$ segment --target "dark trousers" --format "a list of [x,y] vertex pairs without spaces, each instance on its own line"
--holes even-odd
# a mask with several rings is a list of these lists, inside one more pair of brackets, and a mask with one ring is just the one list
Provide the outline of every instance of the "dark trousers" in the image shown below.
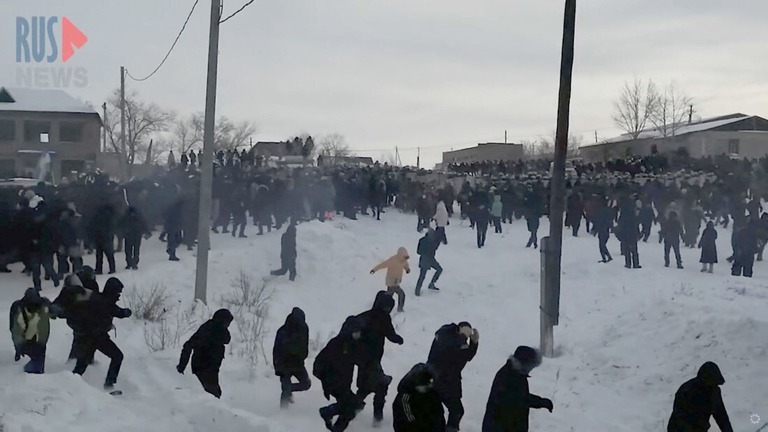
[[678,267],[682,267],[682,261],[680,251],[680,245],[679,241],[675,242],[671,242],[666,240],[664,242],[664,252],[665,266],[670,266],[670,250],[673,250],[676,258],[676,263]]
[[49,253],[34,252],[30,254],[28,263],[31,268],[34,288],[40,290],[42,286],[41,275],[41,265],[44,269],[46,274],[51,276],[55,284],[58,284],[58,277],[53,268],[53,255]]
[[270,273],[274,276],[282,276],[289,272],[289,278],[291,281],[295,280],[296,274],[296,261],[294,257],[294,259],[284,258],[281,257],[281,267],[279,270],[275,270]]
[[420,295],[421,288],[428,272],[432,269],[437,270],[433,276],[429,285],[430,287],[434,287],[435,283],[437,282],[443,271],[443,269],[437,261],[434,258],[431,263],[427,266],[421,267],[419,277],[416,286],[415,292],[417,296]]
[[608,261],[612,260],[611,255],[607,247],[607,243],[610,237],[610,234],[606,232],[606,233],[598,233],[599,249],[600,253],[603,261]]
[[329,392],[332,397],[336,399],[336,402],[320,409],[320,414],[331,419],[338,416],[332,430],[339,432],[343,432],[347,428],[349,424],[356,416],[358,405],[358,399],[350,389],[334,389]]
[[581,218],[578,218],[573,222],[571,226],[572,230],[572,236],[574,237],[578,237],[578,235],[581,223]]
[[125,246],[126,264],[128,267],[132,267],[137,266],[139,262],[140,250],[142,238],[140,234],[138,235],[127,235],[125,238]]
[[418,216],[417,231],[421,232],[424,228],[429,228],[430,224],[429,220]]
[[[291,397],[293,392],[300,392],[309,390],[311,386],[311,381],[305,367],[303,367],[299,370],[284,372],[280,375],[281,390],[282,392],[281,399],[287,399]],[[291,379],[295,377],[298,381],[298,383],[293,383]]]
[[109,272],[111,273],[115,272],[115,260],[114,255],[113,240],[112,236],[102,235],[98,235],[95,237],[96,255],[96,264],[95,269],[96,273],[103,273],[103,259],[106,254],[109,267]]
[[362,402],[372,393],[374,394],[373,406],[374,416],[377,420],[383,418],[383,413],[389,386],[393,378],[385,374],[380,364],[371,364],[369,365],[362,365],[358,366],[358,375],[357,380],[358,390],[357,394],[358,400]]
[[643,224],[641,227],[641,233],[643,242],[647,242],[651,233],[651,229],[652,225],[650,224]]
[[459,430],[460,422],[463,417],[465,412],[461,398],[461,382],[456,383],[451,382],[447,383],[439,384],[437,388],[441,401],[448,411],[448,415],[447,426]]
[[30,360],[24,367],[24,371],[27,373],[36,374],[44,374],[45,363],[46,345],[31,341],[27,341],[17,348],[19,354],[29,356]]
[[71,269],[73,273],[80,271],[82,268],[82,257],[78,256],[73,256],[66,252],[57,252],[58,270],[58,274],[60,279],[70,272],[70,262],[71,264]]
[[167,230],[167,252],[170,258],[176,258],[176,250],[182,241],[182,231],[178,230],[173,231]]
[[117,380],[123,359],[123,354],[110,338],[107,334],[102,335],[89,337],[84,338],[82,348],[77,354],[77,362],[73,373],[80,375],[84,373],[92,359],[95,352],[98,351],[111,359],[104,385],[114,385]]
[[217,371],[199,371],[195,374],[198,379],[206,392],[216,397],[216,398],[220,398],[222,394],[222,390],[219,383],[219,377]]
[[437,227],[436,226],[435,231],[438,236],[438,238],[444,245],[448,245],[445,227]]
[[477,223],[476,231],[477,239],[477,244],[478,248],[482,248],[485,244],[488,227],[488,223],[480,224],[482,223]]
[[531,235],[526,246],[527,247],[533,246],[537,248],[538,246],[538,237],[537,235],[539,227],[539,218],[526,218],[527,227]]
[[753,275],[753,269],[755,258],[755,254],[745,253],[739,253],[737,252],[734,257],[732,268],[732,276],[742,276],[751,278]]
[[398,284],[397,286],[387,287],[387,292],[393,295],[397,293],[398,301],[398,311],[402,311],[404,308],[406,294]]
[[624,251],[625,263],[625,268],[640,268],[638,249],[636,240],[631,242],[622,242],[622,247]]
[[494,217],[492,218],[495,231],[495,233],[502,233],[501,217]]

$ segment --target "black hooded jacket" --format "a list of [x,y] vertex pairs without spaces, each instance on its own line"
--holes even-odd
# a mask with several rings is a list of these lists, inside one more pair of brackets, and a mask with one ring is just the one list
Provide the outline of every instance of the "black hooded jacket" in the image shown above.
[[530,408],[544,408],[545,399],[530,393],[529,388],[527,370],[532,370],[541,360],[537,358],[532,364],[523,364],[512,356],[497,373],[493,382],[487,404],[482,426],[482,432],[529,432],[529,414]]
[[385,291],[379,291],[376,296],[374,303],[371,309],[356,316],[361,320],[363,328],[360,349],[357,355],[358,365],[365,366],[375,364],[380,364],[384,351],[384,342],[387,338],[391,343],[403,344],[403,338],[397,334],[392,323],[390,314],[395,305],[394,298]]
[[281,238],[281,259],[285,261],[295,261],[297,257],[296,242],[296,237],[297,231],[295,225],[289,225],[285,232]]
[[273,362],[276,374],[280,376],[286,373],[294,372],[304,368],[304,362],[308,355],[308,335],[309,331],[306,323],[304,310],[298,308],[294,308],[287,317],[284,325],[277,330],[273,352]]
[[417,364],[411,370],[400,382],[398,386],[398,393],[393,403],[393,424],[395,432],[444,432],[446,428],[443,406],[438,393],[433,387],[426,392],[422,393],[416,390],[416,386],[423,386],[435,381],[436,377],[434,371],[428,366],[424,364]]
[[712,362],[706,362],[700,368],[696,377],[688,381],[681,386],[675,395],[673,410],[667,429],[668,432],[707,432],[710,427],[710,417],[713,416],[721,432],[734,432],[723,402],[719,386],[726,383],[717,365]]
[[313,365],[313,375],[321,381],[326,398],[333,394],[344,390],[349,391],[352,385],[355,362],[354,355],[358,348],[358,343],[351,334],[362,331],[362,322],[356,317],[350,316],[345,321],[338,335],[330,340],[326,346],[318,353]]
[[231,341],[231,336],[229,332],[228,327],[233,320],[232,314],[226,309],[220,309],[214,313],[212,318],[202,325],[184,345],[182,350],[178,369],[183,372],[192,357],[192,372],[196,375],[202,372],[211,372],[218,373],[222,362],[225,356],[225,345]]
[[131,313],[130,309],[118,307],[117,303],[123,290],[123,285],[118,279],[113,277],[106,282],[103,293],[93,292],[84,304],[83,319],[85,333],[94,336],[106,336],[113,327],[113,319],[117,318],[121,319],[129,317]]
[[473,343],[467,338],[459,332],[459,326],[456,324],[449,324],[442,326],[436,333],[428,357],[428,362],[438,373],[440,385],[444,385],[461,382],[461,373],[467,363],[473,359],[477,352],[478,344]]

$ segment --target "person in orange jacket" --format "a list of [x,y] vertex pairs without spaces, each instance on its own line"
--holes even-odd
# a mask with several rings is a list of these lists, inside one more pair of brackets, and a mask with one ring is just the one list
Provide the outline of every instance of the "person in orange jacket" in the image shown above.
[[400,286],[403,276],[403,272],[410,273],[410,267],[408,262],[409,256],[407,250],[401,246],[396,254],[379,264],[371,270],[370,274],[375,274],[378,270],[387,269],[385,281],[387,288],[387,292],[391,294],[397,293],[398,299],[398,312],[404,311],[405,297],[405,293]]

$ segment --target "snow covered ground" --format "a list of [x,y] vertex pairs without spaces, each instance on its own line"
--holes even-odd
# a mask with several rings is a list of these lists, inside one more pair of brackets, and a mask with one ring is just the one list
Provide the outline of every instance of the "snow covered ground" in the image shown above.
[[[720,229],[720,262],[713,275],[699,273],[698,250],[683,250],[685,270],[663,268],[662,246],[654,242],[640,245],[641,270],[625,270],[621,258],[609,264],[598,264],[597,240],[591,236],[564,239],[561,323],[555,330],[558,358],[548,360],[531,374],[531,391],[554,401],[555,412],[532,411],[531,431],[636,432],[665,430],[676,388],[694,375],[704,360],[717,361],[725,375],[724,398],[736,432],[755,432],[768,418],[767,344],[768,264],[758,263],[754,280],[731,277],[724,259],[730,251],[730,233]],[[204,393],[194,376],[175,372],[180,346],[152,354],[144,337],[155,325],[133,319],[116,320],[116,342],[126,356],[117,386],[126,393],[118,398],[101,391],[108,361],[101,354],[82,379],[69,373],[74,365],[65,363],[72,334],[63,321],[53,322],[45,376],[24,375],[21,362],[14,363],[11,341],[0,344],[0,407],[4,432],[83,431],[240,431],[267,432],[323,430],[317,409],[327,403],[316,381],[309,392],[296,394],[296,402],[288,411],[279,410],[279,382],[263,358],[254,368],[234,322],[233,341],[222,369],[223,398],[219,401]],[[442,324],[467,320],[481,331],[479,355],[464,370],[464,402],[466,410],[461,431],[479,431],[492,378],[518,344],[539,345],[539,252],[523,248],[527,237],[524,220],[505,227],[503,236],[489,231],[486,249],[475,248],[474,232],[454,218],[448,229],[449,245],[440,247],[437,257],[445,269],[438,294],[428,292],[418,299],[412,295],[418,271],[405,277],[406,312],[395,318],[397,329],[406,340],[404,346],[386,345],[383,367],[395,380],[387,402],[393,400],[397,381],[417,362],[425,361],[433,335]],[[383,274],[369,275],[369,269],[404,245],[411,254],[411,266],[417,268],[415,217],[389,211],[380,223],[362,215],[360,221],[314,222],[298,226],[298,280],[291,284],[286,277],[273,279],[264,347],[270,361],[273,335],[293,306],[305,309],[312,339],[308,370],[318,349],[338,330],[345,317],[369,309],[376,292],[383,287]],[[199,306],[191,313],[196,326],[183,334],[183,340],[224,301],[242,270],[258,285],[279,263],[280,232],[257,237],[251,226],[248,240],[213,234],[208,309]],[[143,248],[139,272],[121,271],[116,275],[126,284],[123,303],[132,290],[146,291],[159,282],[169,288],[168,326],[175,327],[176,315],[190,309],[193,297],[195,260],[191,253],[180,249],[181,263],[168,262],[155,236]],[[0,319],[7,321],[8,307],[31,283],[17,273],[1,276]],[[373,431],[370,403],[351,425],[349,431]],[[43,293],[53,300],[58,291],[47,284]],[[608,243],[613,255],[620,258],[616,238]],[[749,421],[752,413],[764,416],[758,425]],[[544,219],[540,234],[549,229]]]

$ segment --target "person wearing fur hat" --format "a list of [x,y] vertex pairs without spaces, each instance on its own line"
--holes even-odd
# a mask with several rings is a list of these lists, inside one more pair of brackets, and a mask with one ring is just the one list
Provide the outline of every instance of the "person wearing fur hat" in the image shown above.
[[225,346],[232,340],[228,328],[234,318],[228,309],[219,309],[214,313],[213,317],[201,326],[183,346],[177,370],[181,374],[183,374],[191,358],[192,364],[192,372],[198,379],[206,392],[221,399],[222,391],[219,382],[219,373],[221,364],[225,356]]
[[[276,375],[280,378],[282,392],[281,397],[281,409],[293,403],[293,393],[309,390],[311,383],[304,362],[308,355],[308,327],[306,323],[305,312],[296,306],[286,319],[285,324],[277,330],[273,351],[273,363]],[[294,377],[299,381],[295,384],[291,381]]]
[[[356,354],[359,350],[358,345],[362,335],[362,322],[358,317],[350,316],[345,321],[338,335],[331,339],[316,357],[313,366],[313,374],[321,383],[324,395],[328,401],[332,396],[337,402],[321,408],[319,412],[327,429],[336,432],[343,432],[365,404],[357,398],[351,389],[354,372]],[[338,417],[334,423],[334,417]]]
[[408,262],[409,256],[407,249],[400,247],[395,255],[380,263],[370,271],[371,276],[381,269],[387,269],[385,283],[387,287],[387,292],[391,294],[397,293],[398,297],[398,312],[404,311],[405,297],[405,293],[400,286],[403,278],[403,272],[410,274],[410,267]]
[[46,347],[50,332],[50,327],[49,300],[40,296],[37,290],[33,288],[27,289],[23,298],[13,303],[10,309],[10,329],[15,350],[15,360],[19,361],[22,356],[30,356],[30,361],[23,367],[26,373],[40,374],[44,373]]
[[706,432],[710,426],[710,416],[714,418],[721,432],[734,432],[723,402],[720,387],[725,381],[717,364],[708,361],[701,366],[696,377],[681,385],[675,395],[672,413],[667,428],[667,432]]
[[468,362],[474,358],[477,352],[479,344],[479,332],[467,322],[461,322],[457,324],[447,324],[441,327],[436,333],[429,352],[427,364],[435,370],[439,378],[436,387],[442,402],[448,410],[447,432],[455,432],[459,431],[460,422],[464,414],[464,408],[462,402],[462,372]]
[[529,428],[529,412],[531,408],[553,410],[553,404],[551,400],[530,393],[528,382],[530,372],[541,364],[541,355],[536,349],[526,346],[519,346],[495,376],[488,399],[482,425],[482,432],[527,432]]
[[398,393],[393,403],[393,424],[395,432],[444,432],[446,428],[446,422],[444,416],[444,410],[438,393],[434,386],[438,375],[428,364],[418,363],[403,377],[398,386]]

